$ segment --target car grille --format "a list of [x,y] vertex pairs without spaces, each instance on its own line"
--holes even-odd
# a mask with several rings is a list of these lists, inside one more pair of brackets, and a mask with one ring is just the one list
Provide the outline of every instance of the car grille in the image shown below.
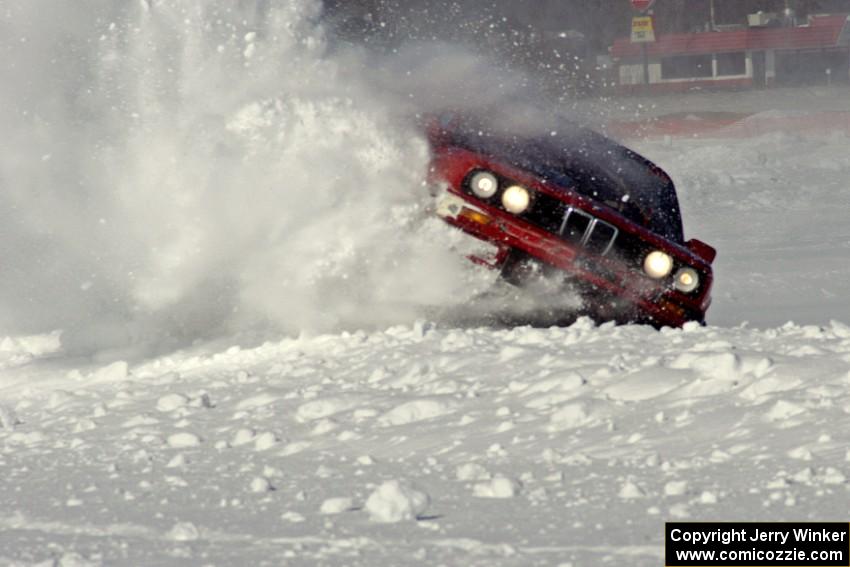
[[526,213],[522,215],[524,219],[546,230],[559,235],[566,241],[574,245],[603,256],[611,251],[619,232],[617,228],[610,224],[597,218],[582,210],[571,206],[560,200],[548,195],[538,193],[535,198],[535,205]]
[[604,256],[611,250],[619,232],[616,227],[589,214],[582,210],[572,207],[568,207],[562,221],[559,233],[565,241],[582,247],[590,252]]
[[[581,209],[572,206],[561,200],[542,192],[537,192],[534,197],[534,201],[529,210],[521,214],[521,218],[549,232],[560,235],[565,241],[598,255],[605,256],[612,250],[619,234],[619,230],[611,224],[597,218]],[[467,194],[474,196],[468,185],[469,175],[464,183],[464,188]],[[620,242],[618,246],[622,247],[627,242]],[[508,181],[502,180],[501,185],[505,185]],[[621,240],[631,240],[627,238]]]

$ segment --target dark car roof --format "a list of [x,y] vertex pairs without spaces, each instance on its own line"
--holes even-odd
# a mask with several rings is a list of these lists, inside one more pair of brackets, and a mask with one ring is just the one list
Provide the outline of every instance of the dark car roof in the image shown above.
[[648,160],[622,145],[596,132],[566,121],[558,121],[548,134],[511,133],[495,129],[474,118],[459,118],[455,115],[449,122],[441,122],[441,141],[445,144],[459,147],[490,156],[531,173],[553,184],[572,189],[581,194],[616,210],[629,219],[668,239],[681,244],[684,240],[680,211],[674,185],[668,175]]

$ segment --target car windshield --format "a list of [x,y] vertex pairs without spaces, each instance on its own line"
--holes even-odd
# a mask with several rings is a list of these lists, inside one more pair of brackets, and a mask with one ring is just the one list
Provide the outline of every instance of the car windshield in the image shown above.
[[451,144],[504,161],[554,184],[573,189],[578,193],[616,210],[629,219],[664,237],[680,243],[684,241],[678,202],[673,182],[661,169],[629,149],[595,132],[570,124],[547,136],[523,136],[511,134],[495,134],[468,123],[452,126],[446,133]]

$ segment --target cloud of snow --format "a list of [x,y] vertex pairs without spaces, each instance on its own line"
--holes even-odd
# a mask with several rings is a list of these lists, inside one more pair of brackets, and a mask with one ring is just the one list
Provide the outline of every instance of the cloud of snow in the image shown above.
[[426,214],[428,150],[416,114],[444,107],[500,106],[510,113],[524,112],[523,105],[502,105],[515,84],[474,57],[445,46],[410,46],[390,57],[335,45],[321,25],[322,7],[318,0],[291,0],[284,2],[213,0],[147,0],[118,4],[105,0],[61,4],[38,0],[0,7],[0,165],[0,328],[14,333],[64,329],[63,342],[89,349],[131,344],[172,343],[259,327],[285,332],[378,326],[422,316],[422,306],[460,303],[476,290],[477,280],[462,255],[449,251],[457,236]]

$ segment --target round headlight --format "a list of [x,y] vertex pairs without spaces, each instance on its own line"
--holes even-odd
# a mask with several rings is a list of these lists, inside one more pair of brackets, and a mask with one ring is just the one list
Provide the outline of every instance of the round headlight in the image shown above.
[[660,279],[669,275],[673,268],[673,260],[671,256],[661,251],[654,251],[646,256],[643,266],[647,275],[655,279]]
[[483,199],[488,199],[494,196],[498,189],[498,180],[494,175],[488,172],[478,172],[470,179],[470,187],[475,195]]
[[689,293],[695,290],[699,285],[699,275],[693,268],[683,268],[676,272],[674,280],[674,286],[676,289],[685,293]]
[[530,204],[531,197],[529,191],[523,187],[515,185],[506,189],[502,196],[502,204],[507,211],[514,214],[520,214],[526,211]]

